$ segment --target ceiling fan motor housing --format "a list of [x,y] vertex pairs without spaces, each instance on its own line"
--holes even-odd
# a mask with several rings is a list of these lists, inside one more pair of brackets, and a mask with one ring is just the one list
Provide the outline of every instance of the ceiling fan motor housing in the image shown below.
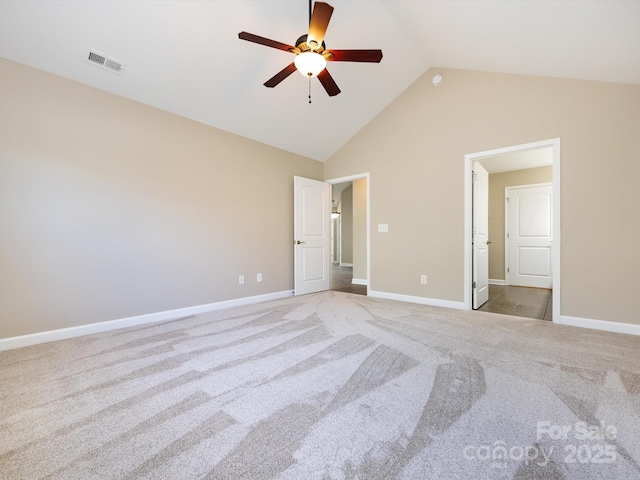
[[313,51],[320,54],[326,49],[326,45],[324,41],[319,45],[313,39],[311,42],[307,43],[308,34],[304,34],[298,38],[295,44],[296,48],[301,52],[309,51]]

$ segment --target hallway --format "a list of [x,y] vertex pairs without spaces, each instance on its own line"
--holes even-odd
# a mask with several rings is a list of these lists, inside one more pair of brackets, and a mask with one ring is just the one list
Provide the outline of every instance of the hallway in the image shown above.
[[352,284],[353,272],[353,268],[351,267],[340,266],[333,264],[332,267],[331,290],[362,295],[367,295],[367,287],[364,285],[358,285]]

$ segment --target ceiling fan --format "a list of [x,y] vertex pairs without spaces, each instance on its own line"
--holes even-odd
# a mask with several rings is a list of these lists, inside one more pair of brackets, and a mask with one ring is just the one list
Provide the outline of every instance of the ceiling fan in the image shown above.
[[[276,86],[296,70],[308,78],[317,77],[329,96],[334,96],[340,93],[340,89],[326,68],[327,61],[361,62],[379,63],[382,58],[382,50],[327,50],[324,40],[325,34],[334,8],[329,4],[322,2],[315,2],[312,13],[311,8],[312,1],[309,0],[309,28],[308,33],[299,37],[294,46],[283,43],[246,32],[242,31],[238,35],[240,39],[292,53],[296,55],[293,62],[263,84],[267,87],[272,88]],[[311,99],[309,94],[309,103]]]

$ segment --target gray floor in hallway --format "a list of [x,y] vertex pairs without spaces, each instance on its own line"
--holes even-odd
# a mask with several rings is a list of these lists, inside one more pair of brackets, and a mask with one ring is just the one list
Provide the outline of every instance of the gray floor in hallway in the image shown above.
[[552,289],[547,289],[498,285],[489,285],[489,300],[477,310],[482,311],[551,321],[552,317]]
[[367,295],[367,287],[363,285],[355,285],[351,283],[353,278],[353,268],[351,267],[341,266],[333,264],[332,267],[332,273],[331,290],[362,295]]

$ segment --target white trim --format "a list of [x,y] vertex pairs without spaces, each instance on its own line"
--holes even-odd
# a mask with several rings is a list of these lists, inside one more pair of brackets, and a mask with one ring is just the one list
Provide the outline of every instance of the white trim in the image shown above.
[[561,234],[560,224],[561,220],[560,189],[561,182],[560,173],[560,137],[531,143],[465,155],[464,176],[464,268],[463,286],[465,309],[472,310],[472,304],[471,286],[472,260],[471,252],[472,246],[471,217],[472,219],[471,176],[473,161],[506,153],[545,147],[552,147],[553,154],[552,165],[553,201],[553,225],[554,239],[552,249],[553,288],[552,295],[553,310],[552,317],[554,322],[560,322],[561,306],[561,274],[560,270]]
[[399,301],[419,304],[440,307],[462,310],[466,309],[466,306],[464,302],[459,302],[423,297],[414,296],[385,292],[369,290],[368,295],[372,297]]
[[506,285],[506,281],[502,279],[489,279],[488,282],[491,285]]
[[342,262],[338,265],[341,267],[348,267],[352,268],[353,267],[353,263],[342,263]]
[[355,285],[362,285],[366,286],[368,283],[366,279],[360,279],[352,278],[352,282],[351,283]]
[[635,335],[640,335],[640,324],[631,324],[584,318],[561,315],[559,323],[565,325],[592,329],[617,333],[621,333]]
[[370,213],[371,205],[370,196],[371,188],[370,175],[368,172],[359,174],[337,178],[326,180],[325,181],[330,184],[336,184],[363,179],[366,179],[366,227],[367,257],[367,268],[366,272],[367,288],[367,295],[370,295],[369,287],[370,283],[371,254],[370,231]]
[[156,322],[176,319],[216,310],[287,298],[293,296],[293,290],[272,293],[235,299],[231,300],[155,313],[71,327],[8,338],[0,339],[0,351],[13,349],[77,337]]

